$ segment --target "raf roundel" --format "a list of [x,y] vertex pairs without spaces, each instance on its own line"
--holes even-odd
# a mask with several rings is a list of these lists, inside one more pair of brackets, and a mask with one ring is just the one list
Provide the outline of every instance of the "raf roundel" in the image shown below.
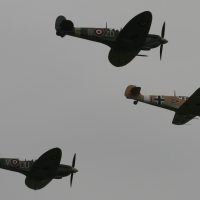
[[147,22],[145,21],[140,21],[139,24],[141,26],[146,26],[147,24]]
[[100,37],[104,36],[105,32],[103,29],[94,29],[94,35],[98,37]]
[[13,167],[18,167],[20,163],[18,159],[11,159],[10,161],[10,165]]

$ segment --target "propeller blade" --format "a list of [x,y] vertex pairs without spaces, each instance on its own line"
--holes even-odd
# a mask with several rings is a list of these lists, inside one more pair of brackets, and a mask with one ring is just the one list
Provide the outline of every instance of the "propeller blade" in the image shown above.
[[168,42],[165,38],[164,40],[165,30],[165,23],[164,21],[161,33],[161,38],[160,51],[160,61],[162,57],[163,45],[164,44]]
[[73,173],[76,173],[78,171],[75,169],[77,171],[73,171],[74,166],[75,168],[76,155],[75,153],[73,158],[72,165],[72,171],[70,179],[70,185],[72,188],[73,175]]
[[163,44],[161,44],[160,47],[160,61],[162,57]]
[[72,165],[73,169],[75,167],[76,155],[75,153],[73,158]]
[[164,38],[165,32],[165,21],[163,24],[161,35],[162,38]]
[[70,186],[72,187],[73,175],[73,174],[72,172],[70,179]]

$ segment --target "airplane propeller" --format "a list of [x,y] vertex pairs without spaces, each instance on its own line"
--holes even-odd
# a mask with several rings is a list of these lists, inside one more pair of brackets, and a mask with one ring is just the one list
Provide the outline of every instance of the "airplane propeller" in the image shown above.
[[73,158],[72,165],[72,171],[70,179],[70,186],[72,186],[73,176],[73,174],[77,172],[78,170],[75,168],[73,167],[75,167],[76,155],[75,153]]
[[164,40],[165,30],[165,23],[164,21],[161,33],[161,39],[160,52],[160,61],[162,57],[163,45],[164,44],[168,42],[165,38]]

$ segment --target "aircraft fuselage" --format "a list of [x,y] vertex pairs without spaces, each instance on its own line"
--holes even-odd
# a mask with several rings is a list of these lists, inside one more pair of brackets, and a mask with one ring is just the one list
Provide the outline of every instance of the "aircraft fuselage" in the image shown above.
[[[11,171],[17,172],[26,175],[24,176],[32,177],[33,173],[31,170],[31,168],[35,162],[34,160],[29,161],[27,160],[21,160],[14,158],[1,158],[0,161],[0,168]],[[54,178],[53,176],[52,178],[59,179],[66,176],[70,175],[71,173],[75,173],[77,170],[68,165],[66,165],[60,164],[56,174]],[[48,169],[43,169],[45,170],[37,171],[37,177],[34,178],[42,178],[48,176]],[[34,173],[35,175],[35,172]]]
[[[80,28],[74,27],[73,30],[69,31],[65,31],[61,29],[61,28],[57,30],[56,34],[59,36],[63,37],[67,35],[93,41],[105,44],[112,48],[120,48],[129,50],[133,50],[134,48],[134,41],[140,36],[134,36],[130,39],[126,39],[126,38],[119,40],[121,41],[116,42],[116,39],[120,32],[119,30],[110,29],[106,28]],[[163,39],[158,35],[148,34],[148,35],[144,44],[141,48],[141,50],[149,50],[153,48],[155,48],[161,45],[162,44],[167,43],[167,40]]]
[[143,95],[139,93],[140,94],[135,94],[130,92],[130,90],[134,87],[132,86],[128,86],[125,92],[125,94],[126,98],[130,99],[134,99],[136,101],[135,103],[136,105],[137,101],[149,104],[155,106],[167,109],[176,112],[181,105],[186,101],[187,101],[188,97],[184,96],[174,96],[156,95]]

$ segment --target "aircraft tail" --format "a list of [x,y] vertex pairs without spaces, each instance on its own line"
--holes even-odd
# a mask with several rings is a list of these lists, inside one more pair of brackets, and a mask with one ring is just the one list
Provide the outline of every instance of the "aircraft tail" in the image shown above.
[[131,98],[129,97],[135,95],[140,95],[141,87],[137,87],[133,85],[129,85],[126,89],[125,91],[125,95],[127,98]]
[[66,31],[70,31],[73,30],[74,26],[73,22],[69,20],[68,20],[63,16],[58,16],[55,23],[55,27],[56,31],[59,31],[61,29]]

